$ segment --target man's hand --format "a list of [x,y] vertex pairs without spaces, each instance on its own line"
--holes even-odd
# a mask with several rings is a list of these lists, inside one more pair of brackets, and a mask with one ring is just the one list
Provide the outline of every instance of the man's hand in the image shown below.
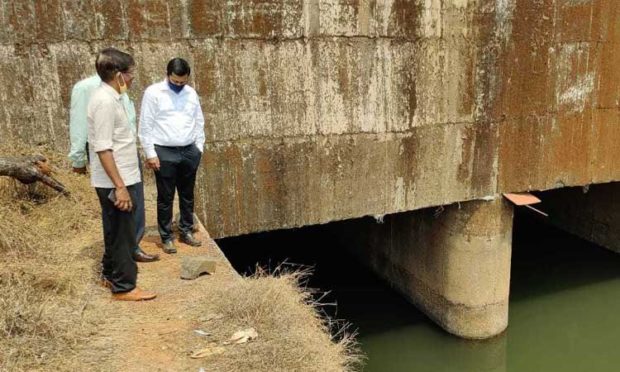
[[114,206],[122,211],[129,212],[132,208],[132,202],[128,191],[118,170],[114,159],[112,150],[106,149],[107,150],[98,151],[97,154],[103,168],[115,187],[115,197]]
[[81,174],[86,174],[87,172],[87,168],[85,167],[78,168],[74,167],[73,166],[72,170],[74,173]]
[[131,198],[128,191],[126,187],[115,188],[116,202],[114,203],[115,207],[123,211],[127,212],[131,211],[133,207],[132,204]]
[[160,167],[160,163],[158,157],[152,157],[154,158],[147,159],[146,162],[145,167],[149,169],[152,169],[156,171],[159,171]]

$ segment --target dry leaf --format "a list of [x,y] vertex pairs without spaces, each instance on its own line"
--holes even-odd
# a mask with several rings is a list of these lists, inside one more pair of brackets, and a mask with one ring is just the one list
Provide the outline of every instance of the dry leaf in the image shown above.
[[208,332],[201,330],[197,329],[193,331],[195,332],[193,333],[195,333],[200,336],[208,336],[212,335]]
[[257,331],[253,328],[249,328],[244,330],[238,331],[232,335],[228,342],[223,343],[227,345],[230,344],[242,344],[254,339],[255,339],[259,336],[258,335]]

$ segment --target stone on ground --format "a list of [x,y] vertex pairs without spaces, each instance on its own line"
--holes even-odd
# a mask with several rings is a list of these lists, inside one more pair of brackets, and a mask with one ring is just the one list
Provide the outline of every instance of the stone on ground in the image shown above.
[[195,279],[201,275],[205,273],[212,274],[214,273],[217,265],[215,261],[205,256],[187,256],[182,258],[181,267],[181,278],[191,280]]

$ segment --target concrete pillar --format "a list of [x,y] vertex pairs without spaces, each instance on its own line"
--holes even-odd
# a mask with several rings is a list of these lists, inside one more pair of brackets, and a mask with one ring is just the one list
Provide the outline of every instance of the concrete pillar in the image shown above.
[[502,199],[492,201],[474,201],[451,205],[439,209],[435,208],[386,216],[383,225],[367,218],[362,226],[352,223],[345,228],[349,243],[355,253],[438,324],[450,333],[466,338],[479,339],[488,338],[500,333],[507,327],[512,231],[512,207]]
[[556,226],[570,233],[592,242],[613,251],[620,253],[620,183],[608,183],[606,184],[592,185],[588,188],[578,187],[555,190],[544,193],[541,197],[543,202],[540,208],[549,214],[549,221]]

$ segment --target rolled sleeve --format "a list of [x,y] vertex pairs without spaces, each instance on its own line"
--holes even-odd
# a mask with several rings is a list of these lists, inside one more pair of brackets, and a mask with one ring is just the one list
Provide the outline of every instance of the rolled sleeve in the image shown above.
[[114,121],[109,119],[114,116],[114,112],[110,112],[111,105],[99,105],[92,111],[92,123],[89,129],[89,141],[94,151],[99,152],[113,149]]

